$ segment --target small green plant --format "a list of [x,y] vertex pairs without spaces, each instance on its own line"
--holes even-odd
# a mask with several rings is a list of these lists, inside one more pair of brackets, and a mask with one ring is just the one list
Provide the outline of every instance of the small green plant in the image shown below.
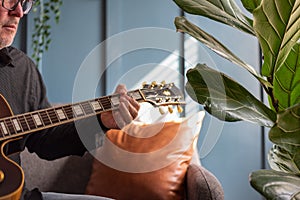
[[207,112],[221,120],[231,122],[243,120],[270,128],[269,139],[274,144],[268,155],[268,159],[271,170],[263,169],[250,173],[250,183],[254,188],[268,199],[300,199],[300,46],[299,42],[300,32],[300,0],[241,0],[244,7],[252,14],[253,18],[248,17],[239,9],[234,0],[173,0],[178,6],[188,13],[209,18],[255,36],[258,40],[263,55],[263,63],[261,72],[257,72],[254,68],[239,58],[214,37],[207,33],[184,17],[176,17],[175,24],[178,31],[186,33],[200,41],[216,53],[249,71],[260,83],[268,97],[269,101],[268,105],[255,98],[246,88],[228,76],[204,64],[199,64],[186,72],[187,80],[186,89],[190,97],[203,106]]
[[32,35],[32,43],[33,53],[32,57],[35,61],[37,65],[38,65],[42,55],[45,51],[47,51],[51,42],[51,27],[50,23],[52,19],[57,23],[59,23],[60,17],[60,8],[62,4],[62,0],[36,0],[34,5],[33,12],[37,13],[37,15],[34,19],[34,31]]

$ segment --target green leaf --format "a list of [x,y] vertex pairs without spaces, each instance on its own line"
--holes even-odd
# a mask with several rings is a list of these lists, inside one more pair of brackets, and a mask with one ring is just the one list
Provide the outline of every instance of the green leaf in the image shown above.
[[250,34],[255,35],[252,25],[252,20],[245,16],[236,4],[234,0],[178,0],[173,0],[177,5],[185,11],[191,14],[199,15],[207,17],[214,20],[228,25]]
[[254,29],[261,45],[264,57],[264,62],[262,70],[262,75],[269,77],[273,77],[274,73],[278,71],[283,65],[290,51],[298,40],[300,35],[300,10],[299,8],[300,4],[300,0],[262,0],[261,4],[258,8],[254,10],[253,15],[254,19],[253,23]]
[[275,125],[270,129],[269,134],[269,139],[275,144],[276,144],[287,151],[292,155],[300,153],[300,104],[297,104],[297,105],[282,111],[277,114],[277,120]]
[[262,0],[241,0],[242,3],[244,7],[245,8],[251,13],[260,5],[261,1]]
[[274,96],[277,101],[278,106],[278,110],[283,110],[287,108],[297,104],[300,103],[300,45],[297,43],[292,49],[289,54],[286,60],[282,66],[282,67],[278,69],[275,73],[273,83],[273,90]]
[[60,20],[60,13],[58,13],[56,17],[55,15],[55,20],[56,24],[58,24]]
[[186,85],[186,90],[193,100],[203,105],[206,111],[221,120],[228,121],[238,121],[243,120],[269,127],[273,126],[276,119],[276,114],[257,99],[243,87],[226,75],[208,67],[204,64],[198,64],[195,68],[188,70],[187,75],[188,81]]
[[227,48],[215,38],[201,29],[200,28],[189,21],[184,17],[176,17],[175,20],[175,24],[178,31],[183,32],[188,34],[196,39],[201,42],[213,51],[228,60],[244,68],[248,71],[261,82],[261,84],[265,86],[266,87],[270,87],[270,84],[266,81],[258,74],[254,68],[240,59],[235,55]]
[[290,153],[279,146],[277,145],[273,145],[273,146],[269,152],[268,157],[269,164],[272,169],[277,171],[281,171],[287,173],[295,174],[296,175],[300,175],[300,152],[294,154],[290,154]]
[[278,199],[287,200],[299,200],[300,198],[300,177],[298,176],[272,170],[259,170],[250,174],[250,182],[253,187],[255,189],[269,200],[280,200]]

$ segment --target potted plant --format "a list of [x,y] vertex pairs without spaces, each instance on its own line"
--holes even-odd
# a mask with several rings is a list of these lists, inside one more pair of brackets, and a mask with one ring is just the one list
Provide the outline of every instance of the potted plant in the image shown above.
[[50,23],[52,19],[53,20],[57,23],[59,23],[60,19],[60,9],[63,3],[62,0],[35,0],[34,5],[33,12],[36,13],[36,14],[33,20],[34,20],[34,28],[32,36],[32,44],[33,52],[32,57],[35,61],[37,65],[38,65],[44,51],[47,51],[51,42],[51,27]]
[[186,75],[188,80],[186,90],[193,100],[203,105],[205,110],[212,115],[223,121],[233,122],[242,120],[252,122],[269,128],[269,138],[273,145],[268,154],[268,160],[271,170],[263,169],[250,173],[250,182],[253,187],[268,199],[300,199],[300,46],[299,42],[300,30],[300,0],[241,0],[242,4],[253,17],[248,17],[239,9],[234,0],[172,0],[184,11],[191,14],[203,16],[230,26],[257,37],[262,52],[263,62],[260,73],[251,66],[239,58],[215,38],[182,16],[176,17],[175,24],[178,31],[188,34],[201,42],[216,53],[249,71],[259,82],[267,95],[269,100],[268,105],[257,99],[245,88],[227,75],[209,67],[205,64],[198,64],[193,68],[188,70]]

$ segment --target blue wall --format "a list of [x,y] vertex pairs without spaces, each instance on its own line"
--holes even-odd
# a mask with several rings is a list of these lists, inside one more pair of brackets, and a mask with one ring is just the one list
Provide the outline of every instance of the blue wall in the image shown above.
[[[185,70],[199,62],[204,62],[228,74],[239,81],[259,98],[259,85],[246,71],[219,57],[188,36],[182,37],[176,31],[173,23],[174,17],[180,14],[178,7],[170,0],[154,0],[150,1],[142,0],[107,0],[107,26],[103,26],[101,16],[102,5],[100,0],[64,0],[61,15],[61,22],[56,26],[53,22],[52,41],[49,51],[43,55],[41,71],[48,89],[48,95],[51,102],[56,103],[66,103],[79,99],[112,93],[118,83],[126,83],[129,89],[138,87],[143,81],[160,80],[174,81],[181,87],[185,77],[181,75],[182,66],[180,66],[179,58],[183,49],[180,42],[185,41]],[[223,123],[211,117],[207,113],[198,144],[202,164],[217,176],[224,188],[226,200],[245,200],[260,199],[260,195],[252,189],[248,181],[249,172],[259,169],[261,165],[262,152],[260,127],[245,122],[233,123]],[[252,37],[220,24],[198,17],[187,15],[190,20],[198,24],[225,44],[237,55],[253,66],[259,68],[259,54],[257,41]],[[32,21],[34,14],[32,13],[28,16],[27,39],[27,48],[28,54],[32,51],[30,45],[31,41],[30,34],[33,26]],[[106,75],[106,86],[105,91],[101,91],[98,84],[105,71]],[[102,47],[106,47],[106,68],[102,62]],[[14,44],[20,47],[23,35],[21,31]],[[190,111],[202,108],[189,100]],[[105,43],[101,43],[103,29],[107,34],[107,39]],[[94,65],[91,69],[86,67],[87,63]],[[83,74],[79,78],[77,74]]]
[[[89,0],[85,1],[77,0],[64,0],[61,10],[61,19],[59,25],[53,22],[51,32],[52,41],[49,49],[43,57],[40,69],[48,89],[49,100],[56,103],[62,103],[71,102],[73,94],[72,94],[76,77],[81,65],[85,59],[90,53],[101,41],[101,35],[102,31],[101,27],[101,13],[98,11],[102,9],[101,1],[97,0]],[[30,13],[33,15],[29,15],[28,26],[29,31],[33,31],[33,18],[35,13]],[[28,39],[28,52],[31,53],[30,43],[31,39],[29,34]],[[86,82],[81,83],[83,84],[88,83],[93,77],[86,77]],[[99,74],[100,67],[95,72],[91,76]],[[91,92],[96,93],[96,90]]]

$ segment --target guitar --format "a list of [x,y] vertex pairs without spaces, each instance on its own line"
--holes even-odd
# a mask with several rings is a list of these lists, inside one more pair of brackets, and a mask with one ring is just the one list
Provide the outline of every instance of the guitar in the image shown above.
[[[24,114],[14,115],[8,103],[0,93],[0,142],[1,146],[0,165],[0,200],[16,200],[20,199],[21,194],[24,183],[24,174],[22,168],[4,154],[4,147],[9,143],[33,132],[45,129],[67,123],[99,114],[103,112],[111,111],[118,108],[119,104],[119,95],[117,94],[86,101],[73,104],[69,104],[26,113]],[[165,84],[165,83],[158,84],[154,82],[150,84],[144,84],[142,88],[133,91],[129,91],[127,94],[139,102],[148,102],[156,106],[168,106],[185,104],[181,91],[172,83]]]

